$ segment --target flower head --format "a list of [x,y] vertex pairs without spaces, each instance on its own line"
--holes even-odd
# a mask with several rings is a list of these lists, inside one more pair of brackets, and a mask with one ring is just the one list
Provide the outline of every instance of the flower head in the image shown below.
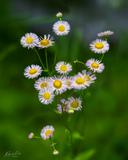
[[59,11],[56,15],[57,18],[62,18],[62,13],[60,12]]
[[45,87],[45,88],[39,91],[39,99],[41,102],[42,103],[48,105],[46,104],[52,103],[53,99],[55,95],[53,94],[53,90],[50,89]]
[[65,84],[66,84],[68,89],[70,90],[74,87],[72,86],[73,78],[75,77],[71,76],[69,77],[65,77]]
[[94,72],[96,72],[101,73],[104,69],[105,67],[103,63],[101,63],[101,61],[93,59],[89,59],[86,63],[86,66],[91,70]]
[[75,110],[81,110],[82,106],[81,105],[82,102],[80,98],[76,98],[76,99],[72,97],[71,96],[68,100],[68,106],[67,104],[68,108]]
[[67,85],[65,83],[65,77],[58,77],[55,76],[50,78],[51,80],[50,87],[54,90],[56,94],[60,94],[67,90]]
[[29,139],[32,139],[34,137],[34,133],[30,133],[28,136]]
[[57,105],[58,107],[57,108],[59,112],[66,111],[67,112],[69,108],[68,109],[67,103],[68,105],[68,101],[64,100],[66,99],[61,99],[61,101],[62,105],[58,104]]
[[61,61],[63,62],[58,62],[55,67],[56,71],[61,74],[68,74],[71,70],[72,72],[72,66],[68,63]]
[[57,34],[56,35],[62,36],[63,35],[67,35],[69,33],[70,29],[70,24],[69,26],[68,22],[64,21],[56,21],[58,22],[54,23],[53,27],[53,31]]
[[53,134],[54,129],[53,126],[48,126],[50,125],[47,126],[42,129],[40,134],[41,136],[44,140],[49,139],[49,137],[53,135]]
[[48,38],[45,34],[43,39],[42,37],[40,38],[39,39],[39,43],[38,41],[37,47],[42,48],[48,48],[49,46],[53,46],[53,43],[56,43],[52,40],[55,38],[51,37],[50,39],[50,34],[48,34]]
[[41,76],[41,74],[43,70],[41,69],[43,68],[38,65],[33,65],[32,63],[32,65],[25,68],[24,72],[24,76],[29,79],[31,78],[32,79],[38,77],[40,74]]
[[20,41],[22,46],[26,48],[27,46],[28,50],[30,48],[34,48],[37,44],[39,41],[38,36],[34,33],[26,33],[25,36],[22,37]]
[[89,82],[85,79],[85,75],[83,74],[78,73],[78,74],[73,77],[71,84],[72,88],[77,89],[86,89],[88,85],[89,87],[90,83],[87,83]]
[[109,36],[115,33],[112,31],[107,30],[107,31],[102,32],[98,33],[98,36],[101,37],[107,38]]
[[46,77],[42,77],[40,78],[35,82],[34,87],[38,90],[44,89],[44,87],[49,88],[51,80],[49,80],[51,79]]
[[98,39],[94,40],[96,41],[92,41],[92,43],[90,45],[90,49],[95,53],[102,54],[108,51],[109,49],[109,44],[105,41]]
[[89,84],[94,83],[95,78],[96,80],[95,74],[91,75],[93,73],[91,72],[87,72],[86,74],[86,70],[83,70],[81,74],[80,71],[78,74],[82,76],[84,76],[84,78]]

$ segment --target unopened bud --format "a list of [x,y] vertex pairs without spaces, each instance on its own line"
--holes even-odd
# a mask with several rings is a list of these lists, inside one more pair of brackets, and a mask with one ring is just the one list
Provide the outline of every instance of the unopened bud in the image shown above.
[[73,114],[74,112],[74,110],[73,109],[69,109],[68,112],[69,114]]
[[32,139],[34,137],[34,133],[30,133],[28,137],[30,139]]
[[53,155],[58,155],[60,153],[56,150],[54,150],[53,153]]
[[59,11],[56,15],[57,18],[61,18],[62,17],[62,13],[60,12]]

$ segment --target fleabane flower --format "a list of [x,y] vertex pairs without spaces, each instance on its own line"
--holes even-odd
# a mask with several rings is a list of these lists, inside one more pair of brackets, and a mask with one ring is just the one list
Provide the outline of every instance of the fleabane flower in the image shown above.
[[58,107],[57,108],[59,112],[66,111],[67,112],[69,108],[68,107],[67,105],[68,103],[69,102],[64,99],[61,99],[62,106],[61,104],[57,104]]
[[65,77],[65,85],[67,85],[67,87],[69,90],[73,89],[72,82],[74,77],[72,76],[68,77]]
[[37,43],[37,47],[42,48],[48,48],[49,46],[53,46],[53,43],[56,43],[52,40],[55,38],[51,37],[50,39],[50,34],[47,35],[49,36],[44,35],[44,38],[40,37],[39,40],[38,45]]
[[26,33],[25,36],[22,37],[20,41],[22,46],[26,48],[26,46],[29,50],[29,48],[33,48],[37,45],[39,41],[38,36],[34,33]]
[[67,35],[68,34],[70,30],[70,26],[67,21],[56,21],[58,22],[54,23],[53,28],[53,32],[54,30],[55,34],[60,36]]
[[29,139],[32,139],[34,137],[34,133],[30,133],[28,136]]
[[52,103],[53,101],[54,96],[55,96],[52,89],[47,88],[45,87],[44,89],[40,90],[38,95],[39,99],[40,102],[47,105],[48,104]]
[[34,87],[37,89],[35,90],[40,90],[45,88],[43,87],[49,88],[51,80],[49,80],[51,79],[46,77],[42,77],[40,78],[35,82]]
[[50,125],[47,126],[42,129],[40,134],[43,139],[45,140],[50,138],[51,135],[52,137],[54,129],[53,126],[48,126]]
[[65,83],[65,78],[61,76],[60,78],[60,76],[58,77],[55,76],[50,78],[51,79],[50,86],[55,92],[57,94],[61,94],[65,91],[67,90],[67,85]]
[[85,79],[85,75],[83,74],[78,73],[78,74],[74,76],[72,82],[71,81],[71,86],[75,89],[86,89],[88,85],[89,87],[90,83],[87,83],[89,82]]
[[81,105],[82,102],[80,98],[76,98],[76,100],[74,97],[70,97],[68,100],[68,105],[67,103],[68,108],[75,110],[81,110],[82,106]]
[[109,49],[109,44],[107,43],[108,42],[100,39],[95,39],[97,40],[93,41],[92,42],[90,45],[90,49],[95,53],[102,54],[108,51]]
[[115,33],[112,31],[107,30],[107,31],[102,32],[98,33],[98,36],[101,37],[105,37],[106,38],[111,35]]
[[89,59],[86,63],[86,66],[91,70],[94,72],[96,72],[101,73],[104,69],[105,67],[103,63],[101,63],[101,61],[93,59]]
[[83,75],[85,80],[89,83],[89,84],[94,83],[95,78],[96,80],[95,74],[91,75],[93,73],[91,72],[86,72],[86,70],[83,70],[81,74],[80,72],[77,74],[82,75]]
[[72,72],[72,66],[68,63],[61,61],[63,62],[58,62],[55,67],[56,71],[61,74],[68,74],[71,70]]
[[40,74],[41,76],[41,74],[43,70],[41,69],[43,68],[38,65],[33,65],[32,63],[32,65],[25,68],[24,72],[24,76],[29,79],[32,79],[38,77]]

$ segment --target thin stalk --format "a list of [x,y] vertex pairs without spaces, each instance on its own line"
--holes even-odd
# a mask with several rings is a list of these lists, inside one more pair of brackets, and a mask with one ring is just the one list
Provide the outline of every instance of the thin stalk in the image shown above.
[[49,71],[48,63],[47,54],[47,49],[45,47],[45,52],[46,64],[49,75],[50,74]]
[[76,62],[83,64],[84,65],[86,64],[80,61],[77,60],[73,63],[77,63]]
[[47,70],[44,66],[41,59],[39,54],[37,50],[35,49],[37,48],[34,48],[35,52],[36,52],[40,62],[42,66],[45,70]]
[[104,54],[103,54],[100,60],[101,62],[104,56]]
[[54,65],[56,62],[56,60],[58,49],[61,36],[59,36],[59,38],[56,51],[55,54],[54,61]]
[[54,112],[55,115],[59,118],[63,125],[67,128],[65,124],[56,112],[52,109],[50,108],[52,107],[49,107],[52,112]]

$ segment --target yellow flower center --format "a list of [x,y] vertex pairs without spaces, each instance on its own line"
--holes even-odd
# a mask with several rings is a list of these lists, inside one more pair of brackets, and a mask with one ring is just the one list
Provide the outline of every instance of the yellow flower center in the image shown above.
[[45,136],[49,136],[52,132],[52,130],[48,130],[45,132]]
[[94,61],[91,65],[92,68],[97,69],[99,68],[99,64],[95,62]]
[[71,107],[74,108],[78,108],[79,106],[79,102],[78,101],[75,101],[71,102]]
[[91,78],[90,77],[86,75],[84,78],[87,80],[85,81],[91,81]]
[[50,97],[50,93],[49,92],[45,92],[43,95],[44,99],[48,100]]
[[70,88],[70,84],[71,85],[69,81],[67,81],[66,83]]
[[34,69],[29,70],[29,74],[33,75],[33,74],[37,73],[37,69],[33,68]]
[[80,85],[85,83],[85,79],[83,78],[77,78],[76,81],[77,84]]
[[55,80],[53,84],[54,87],[58,89],[62,87],[62,82],[59,80]]
[[40,87],[44,89],[44,87],[47,87],[47,82],[44,82],[40,84]]
[[46,39],[43,39],[40,43],[41,46],[48,46],[50,43],[50,41]]
[[101,49],[105,46],[100,42],[99,42],[95,44],[95,48],[100,49]]
[[61,32],[65,31],[65,26],[64,25],[60,25],[58,28],[59,31]]
[[60,70],[65,71],[67,70],[67,66],[65,65],[61,65]]
[[26,40],[26,43],[31,44],[33,40],[33,38],[32,37],[28,37]]

